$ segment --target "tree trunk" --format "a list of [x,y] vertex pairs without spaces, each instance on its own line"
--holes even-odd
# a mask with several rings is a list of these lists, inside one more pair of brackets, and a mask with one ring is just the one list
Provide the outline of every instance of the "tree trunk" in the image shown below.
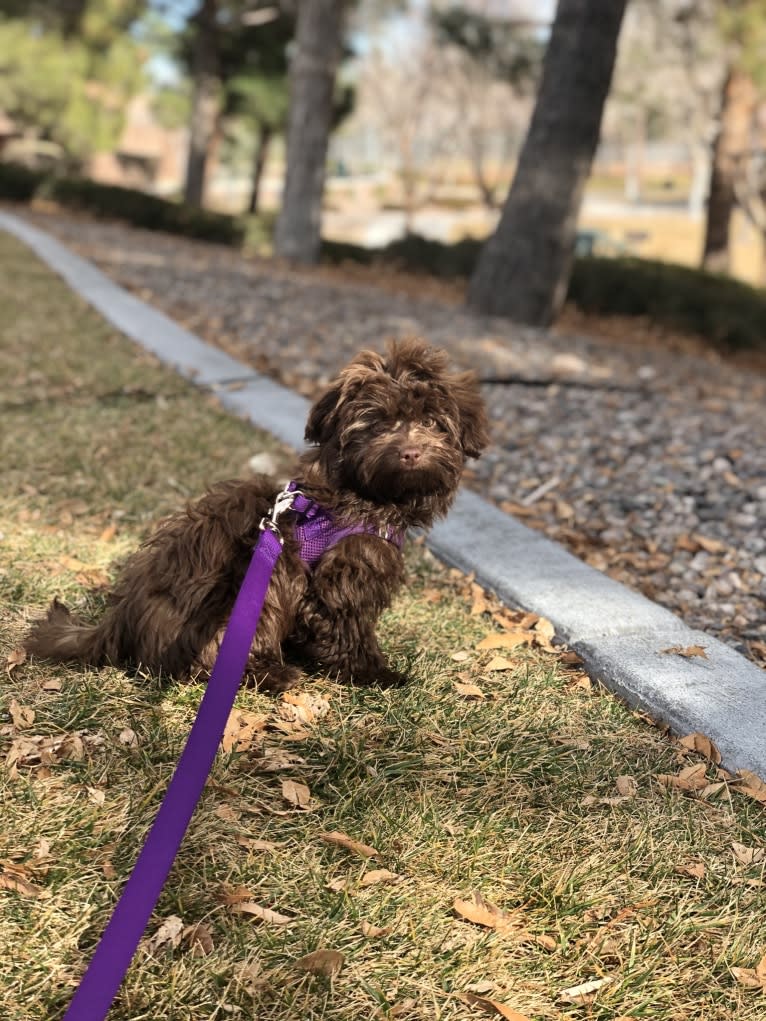
[[714,142],[708,198],[707,220],[702,262],[704,269],[726,273],[729,268],[730,221],[735,204],[735,177],[738,161],[745,157],[751,147],[751,132],[756,100],[755,86],[750,76],[733,68],[727,75],[722,92],[718,133]]
[[258,211],[260,187],[264,168],[274,131],[269,125],[261,124],[259,128],[259,137],[256,145],[251,192],[248,210],[250,214],[254,214]]
[[348,0],[299,0],[296,33],[296,51],[290,67],[290,106],[287,141],[287,168],[281,208],[275,231],[275,251],[278,256],[295,262],[309,264],[317,261],[320,247],[321,212],[327,150],[333,114],[333,98],[336,72],[342,49],[344,15]]
[[211,146],[217,130],[220,85],[216,20],[217,0],[204,0],[196,19],[196,34],[193,64],[194,91],[190,125],[190,136],[183,201],[200,208],[204,201],[205,174]]
[[554,318],[565,297],[573,255],[579,207],[599,137],[603,108],[611,82],[620,28],[627,0],[560,0],[545,57],[541,84],[529,129],[496,232],[483,247],[468,293],[468,304],[479,312],[506,316],[521,322],[545,326]]

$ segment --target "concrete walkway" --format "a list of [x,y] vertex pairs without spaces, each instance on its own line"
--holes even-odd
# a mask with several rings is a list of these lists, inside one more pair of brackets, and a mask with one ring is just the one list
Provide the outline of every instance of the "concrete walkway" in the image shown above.
[[[477,581],[496,592],[505,602],[543,615],[553,622],[557,634],[581,655],[589,673],[625,699],[681,734],[699,730],[716,743],[728,769],[749,769],[766,778],[766,673],[719,641],[691,629],[671,613],[588,566],[539,533],[529,529],[473,493],[462,490],[447,521],[433,528],[428,546],[443,560],[476,574]],[[119,330],[198,385],[215,390],[224,406],[297,449],[301,447],[309,402],[200,339],[125,291],[93,266],[18,217],[0,212],[0,226],[25,243],[53,270]],[[707,657],[685,658],[665,650],[703,645]],[[227,389],[235,381],[238,389]]]

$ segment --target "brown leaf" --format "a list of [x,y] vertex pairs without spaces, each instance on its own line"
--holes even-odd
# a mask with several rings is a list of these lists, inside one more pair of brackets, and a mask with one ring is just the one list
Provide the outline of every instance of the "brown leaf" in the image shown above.
[[616,778],[615,784],[619,794],[625,798],[634,797],[637,793],[638,789],[638,785],[635,779],[628,775],[621,775]]
[[744,782],[744,784],[734,786],[733,789],[760,802],[766,802],[766,783],[756,774],[748,770],[740,769],[737,774]]
[[343,954],[334,950],[319,949],[298,959],[295,963],[297,967],[312,974],[332,978],[342,969],[345,959]]
[[352,880],[347,877],[338,877],[327,882],[326,887],[334,892],[343,892],[350,888],[352,884]]
[[[764,966],[765,957],[756,969],[749,969],[737,967],[732,967],[731,970],[736,980],[742,985],[748,988],[754,988],[766,991],[766,971],[763,966]],[[759,975],[759,968],[761,972]]]
[[282,795],[285,800],[299,808],[304,809],[308,808],[311,800],[311,793],[309,787],[303,784],[289,779],[282,781],[281,790]]
[[147,949],[153,952],[166,944],[172,948],[176,947],[180,944],[184,927],[184,923],[180,917],[175,915],[171,915],[164,919],[153,935],[146,940],[146,945]]
[[115,537],[117,533],[117,525],[113,523],[104,528],[104,529],[99,536],[99,541],[104,542],[111,542]]
[[686,646],[688,647],[675,646],[660,650],[664,654],[671,654],[686,658],[700,657],[701,658],[707,658],[704,646],[698,645]]
[[766,855],[766,851],[762,848],[749,847],[737,842],[732,842],[732,850],[737,861],[744,866],[749,866],[763,862]]
[[717,765],[721,763],[721,754],[713,742],[703,734],[695,732],[682,737],[678,742],[681,747],[691,752],[696,752],[702,755],[707,759]]
[[23,706],[13,697],[9,703],[9,711],[14,725],[18,730],[30,728],[34,723],[35,719],[35,712],[31,707]]
[[555,628],[552,622],[546,618],[540,617],[537,621],[534,626],[535,635],[539,642],[549,644],[555,634]]
[[0,890],[4,889],[15,892],[22,896],[40,899],[48,899],[51,895],[49,891],[31,882],[20,875],[15,875],[4,872],[0,874]]
[[284,915],[270,908],[262,906],[252,901],[242,901],[230,905],[233,912],[245,914],[264,922],[268,924],[279,925],[287,925],[292,923],[296,920],[292,917]]
[[319,839],[326,843],[341,847],[365,858],[380,857],[379,853],[375,848],[358,841],[339,831],[319,833]]
[[453,903],[453,908],[459,917],[471,922],[491,929],[502,930],[508,927],[510,923],[510,916],[501,909],[484,899],[479,892],[473,892],[471,899],[464,899],[456,898]]
[[400,882],[405,878],[401,875],[386,869],[379,870],[373,870],[369,871],[362,876],[359,885],[365,887],[382,884],[394,884]]
[[26,650],[23,647],[19,646],[12,651],[5,660],[5,667],[9,675],[17,667],[25,663],[27,658]]
[[253,713],[235,707],[229,715],[221,742],[222,750],[227,753],[244,751],[251,747],[256,734],[266,728],[267,720],[266,715]]
[[509,631],[502,633],[490,633],[476,645],[476,649],[480,651],[500,648],[507,649],[511,649],[523,644],[529,644],[534,636],[528,631],[524,632],[520,631]]
[[690,863],[685,865],[677,866],[675,870],[677,873],[689,876],[693,878],[701,880],[705,877],[706,869],[704,864],[700,862]]
[[139,746],[138,738],[134,730],[129,727],[125,727],[119,732],[118,739],[119,743],[127,747],[134,748]]
[[48,692],[58,692],[62,690],[62,683],[61,679],[53,677],[55,678],[49,678],[43,681],[41,685],[41,690]]
[[698,763],[681,770],[678,774],[658,774],[655,779],[664,787],[687,791],[695,791],[706,787],[708,783],[706,775],[706,764]]
[[470,656],[469,652],[463,650],[455,653],[451,654],[450,658],[454,661],[459,662],[464,662],[468,660]]
[[462,682],[453,682],[454,689],[456,693],[467,698],[482,699],[486,698],[485,694],[479,686],[470,682],[460,683]]
[[235,839],[237,844],[249,850],[276,851],[283,845],[267,840],[247,837],[239,834]]
[[586,1005],[593,1002],[602,987],[612,982],[612,978],[608,976],[600,979],[596,979],[562,990],[559,997],[581,1005]]
[[214,943],[210,929],[203,921],[186,926],[181,933],[181,939],[189,944],[192,956],[197,957],[206,956],[213,952],[214,948]]
[[484,669],[487,671],[502,671],[510,669],[513,669],[516,664],[504,657],[496,656],[491,659]]
[[528,1017],[514,1010],[510,1007],[496,1000],[487,998],[470,992],[465,992],[461,997],[465,1002],[471,1005],[477,1006],[488,1013],[498,1015],[511,1021],[529,1021]]
[[390,934],[393,930],[393,926],[378,927],[363,919],[360,924],[360,930],[365,937],[372,938],[378,938]]
[[87,796],[89,801],[101,808],[105,803],[106,796],[104,791],[100,789],[92,787],[86,787]]

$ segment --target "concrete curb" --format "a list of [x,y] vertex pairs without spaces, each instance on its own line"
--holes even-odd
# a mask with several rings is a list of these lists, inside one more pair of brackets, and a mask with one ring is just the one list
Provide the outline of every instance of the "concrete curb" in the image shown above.
[[[476,574],[476,579],[506,602],[549,617],[560,637],[583,657],[586,669],[630,704],[641,708],[679,733],[700,731],[716,742],[728,769],[746,768],[766,777],[766,673],[718,640],[689,628],[675,615],[584,564],[555,543],[524,526],[472,492],[462,490],[448,519],[434,527],[428,539],[429,548],[444,561]],[[196,337],[133,296],[48,235],[15,216],[0,212],[0,227],[21,240],[119,330],[197,384],[215,388],[226,408],[300,449],[309,402]],[[687,659],[664,651],[673,646],[704,645],[707,658]],[[232,382],[242,384],[236,389],[226,388]]]

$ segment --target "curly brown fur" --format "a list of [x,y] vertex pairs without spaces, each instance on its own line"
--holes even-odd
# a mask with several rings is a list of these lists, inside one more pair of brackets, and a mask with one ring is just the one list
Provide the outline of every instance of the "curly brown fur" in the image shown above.
[[[310,410],[305,437],[313,446],[301,458],[294,478],[302,492],[333,512],[336,520],[361,521],[377,530],[425,527],[446,513],[455,495],[466,457],[477,457],[488,441],[486,415],[475,378],[469,373],[450,374],[445,353],[414,339],[393,344],[386,355],[363,351],[345,368]],[[264,475],[250,479],[221,482],[183,512],[166,519],[128,561],[109,596],[105,616],[92,626],[76,622],[64,605],[55,600],[46,618],[34,625],[24,645],[30,654],[51,659],[130,666],[177,678],[210,673],[232,607],[259,535],[258,524],[272,505],[280,487]],[[316,663],[340,679],[361,684],[394,684],[404,680],[390,669],[374,635],[377,619],[405,578],[401,553],[394,544],[373,534],[351,534],[326,552],[312,571],[301,562],[288,513],[280,525],[286,541],[271,582],[248,664],[248,680],[275,692],[298,684],[301,674],[294,660]]]

